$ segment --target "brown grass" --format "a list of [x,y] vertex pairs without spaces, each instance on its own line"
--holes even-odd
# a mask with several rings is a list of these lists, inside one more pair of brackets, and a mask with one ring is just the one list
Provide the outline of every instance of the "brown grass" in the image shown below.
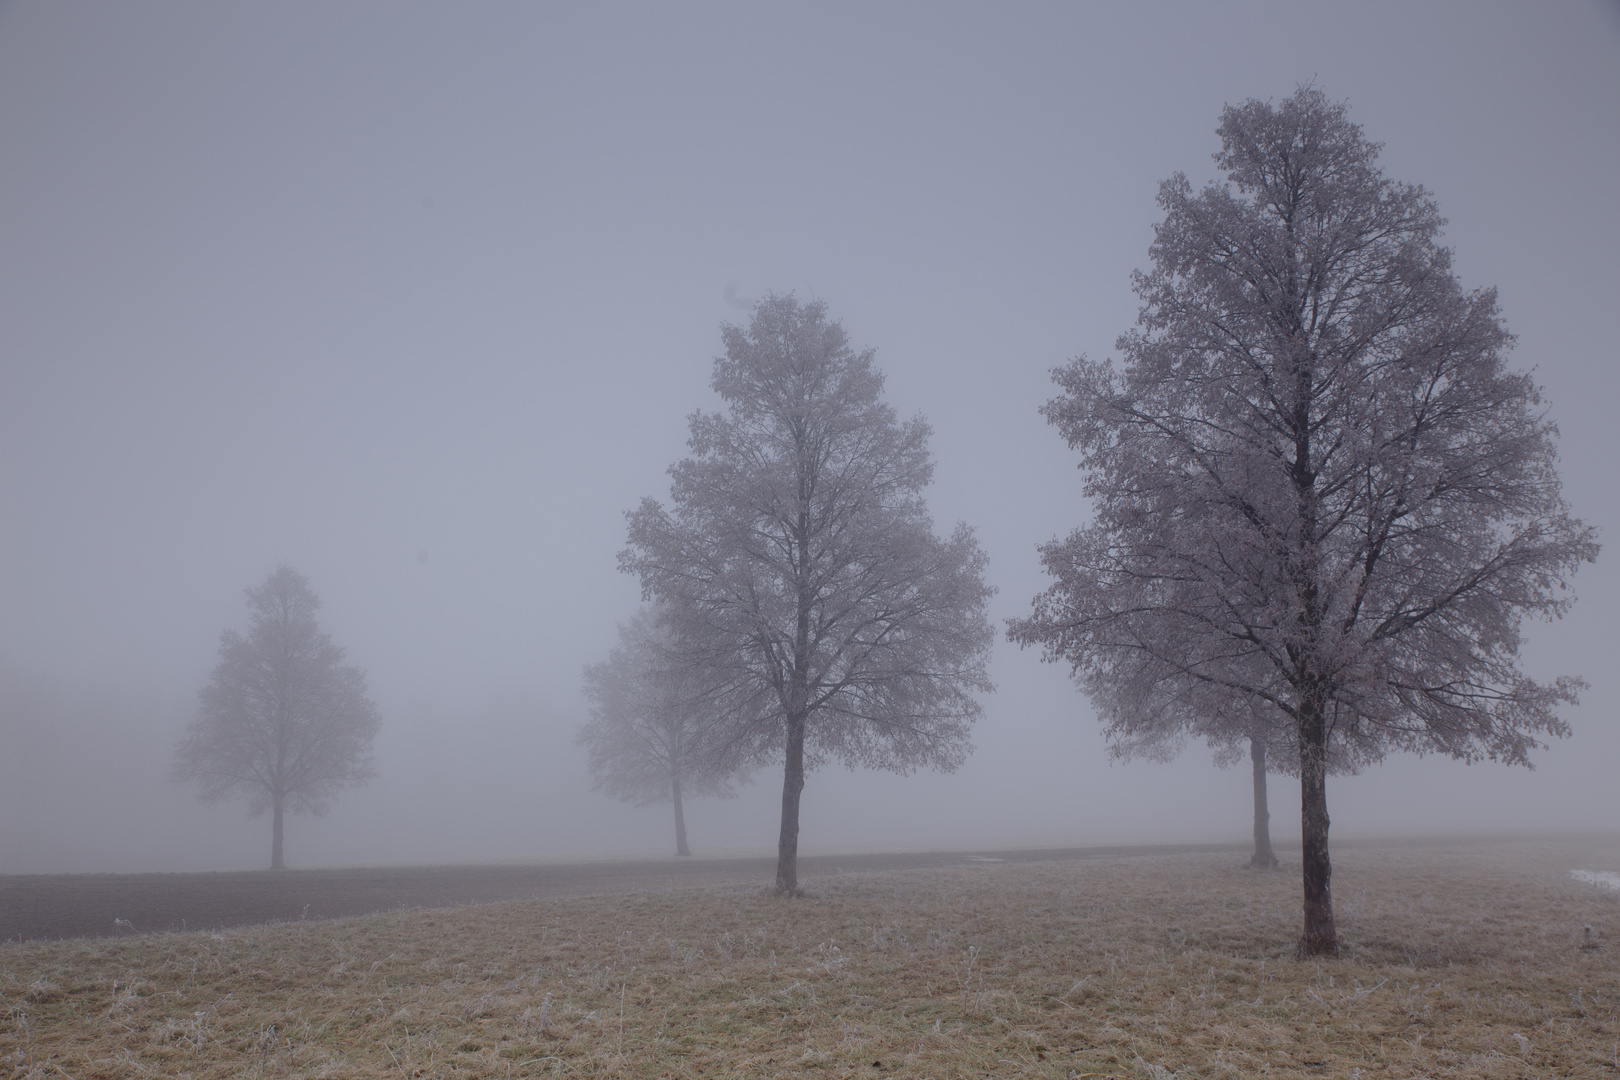
[[1001,864],[824,879],[798,900],[733,889],[488,905],[206,933],[0,946],[0,1065],[26,1077],[730,1076],[1219,1076],[1450,1077],[1614,1076],[1620,1073],[1620,896],[1570,880],[1570,868],[1613,869],[1620,845],[1540,842],[1344,847],[1336,855],[1336,893],[1346,953],[1338,960],[1293,961],[1298,921],[1298,874],[1240,870],[1231,855],[1156,856],[1061,863]]

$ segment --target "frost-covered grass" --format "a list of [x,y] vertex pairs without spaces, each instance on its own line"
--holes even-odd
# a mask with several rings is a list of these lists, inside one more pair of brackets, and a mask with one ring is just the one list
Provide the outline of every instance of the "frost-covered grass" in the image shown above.
[[1611,890],[1620,891],[1620,873],[1605,871],[1571,870],[1571,876],[1577,880]]
[[1346,948],[1342,959],[1299,963],[1291,958],[1298,922],[1298,873],[1244,871],[1234,855],[1158,856],[1061,863],[1003,863],[811,881],[807,897],[783,900],[758,890],[710,890],[418,911],[232,931],[0,946],[0,1062],[16,1076],[673,1076],[1255,1076],[1600,1076],[1620,1073],[1620,896],[1570,879],[1570,865],[1620,865],[1620,845],[1525,843],[1340,848],[1335,890]]

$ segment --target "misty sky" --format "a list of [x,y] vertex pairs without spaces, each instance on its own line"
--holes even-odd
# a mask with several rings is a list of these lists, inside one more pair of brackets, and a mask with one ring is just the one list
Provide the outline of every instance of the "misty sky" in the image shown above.
[[[1385,172],[1436,195],[1464,287],[1497,286],[1521,367],[1534,367],[1560,425],[1565,493],[1578,515],[1618,540],[1620,222],[1620,5],[1595,1],[1540,4],[560,5],[9,3],[0,17],[0,872],[219,869],[266,865],[270,825],[168,785],[168,762],[227,627],[246,628],[244,590],[286,561],[324,598],[323,625],[364,669],[384,718],[375,780],[322,819],[288,819],[290,866],[672,851],[668,810],[626,808],[591,792],[572,735],[585,715],[580,668],[604,657],[639,588],[615,569],[627,508],[666,491],[692,409],[717,407],[707,384],[721,326],[770,290],[825,300],[858,348],[875,347],[891,405],[932,422],[937,470],[928,500],[942,531],[965,519],[988,550],[998,624],[1045,586],[1034,548],[1085,519],[1075,457],[1035,411],[1054,392],[1048,371],[1078,353],[1104,357],[1137,313],[1129,273],[1147,264],[1158,182],[1178,170],[1208,180],[1222,104],[1286,96],[1311,79],[1384,146]],[[1058,668],[999,642],[974,759],[956,775],[812,774],[803,798],[804,850],[1159,839],[1244,841],[1250,828],[1247,772],[1216,770],[1198,745],[1173,764],[1110,764],[1091,709]],[[1620,827],[1619,562],[1612,549],[1577,577],[1574,614],[1530,629],[1527,669],[1589,679],[1570,739],[1539,755],[1537,772],[1405,757],[1328,785],[1335,835]],[[699,854],[774,849],[781,776],[767,769],[738,801],[689,805],[691,842]],[[1273,778],[1278,842],[1297,835],[1297,790]]]

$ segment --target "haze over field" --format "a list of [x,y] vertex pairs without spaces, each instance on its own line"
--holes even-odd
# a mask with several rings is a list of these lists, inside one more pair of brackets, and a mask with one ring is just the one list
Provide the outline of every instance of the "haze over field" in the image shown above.
[[[1620,7],[1577,2],[1357,7],[1029,6],[1012,11],[930,5],[641,8],[8,4],[0,7],[0,851],[0,873],[220,869],[262,866],[269,828],[233,803],[207,809],[167,780],[173,749],[216,660],[220,630],[246,627],[244,591],[282,562],[300,569],[324,602],[321,623],[366,672],[383,720],[372,784],[344,796],[326,819],[288,819],[292,866],[656,852],[671,848],[667,810],[627,808],[591,791],[574,733],[586,714],[581,668],[606,656],[640,589],[615,567],[629,508],[666,492],[692,410],[717,407],[707,382],[723,321],[746,322],[752,301],[774,290],[822,300],[887,375],[887,402],[933,424],[935,525],[969,522],[989,556],[997,626],[1046,586],[1034,547],[1085,520],[1074,456],[1035,410],[1055,393],[1048,371],[1078,353],[1105,357],[1136,316],[1129,274],[1147,264],[1159,182],[1178,170],[1208,180],[1222,103],[1287,95],[1311,79],[1384,146],[1384,171],[1434,192],[1464,286],[1497,286],[1520,368],[1534,368],[1560,426],[1565,497],[1608,537],[1620,499],[1620,359],[1612,332],[1620,249]],[[815,772],[803,793],[804,850],[1247,838],[1247,770],[1216,771],[1199,745],[1171,764],[1111,764],[1090,708],[1059,668],[998,641],[974,757],[955,775]],[[1527,671],[1588,679],[1570,739],[1538,755],[1536,772],[1403,757],[1328,784],[1335,834],[1620,829],[1617,633],[1620,574],[1608,554],[1574,579],[1580,602],[1562,623],[1528,626]],[[691,801],[687,825],[698,854],[772,848],[781,777],[769,768],[733,802]],[[1298,834],[1297,784],[1274,777],[1271,821],[1281,848]]]

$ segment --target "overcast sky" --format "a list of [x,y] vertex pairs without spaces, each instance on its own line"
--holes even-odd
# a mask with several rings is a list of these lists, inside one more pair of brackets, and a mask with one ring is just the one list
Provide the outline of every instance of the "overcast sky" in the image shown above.
[[[638,604],[638,585],[615,570],[627,508],[666,491],[693,409],[717,407],[707,382],[721,327],[770,290],[825,300],[857,347],[875,347],[891,405],[932,422],[937,469],[928,500],[942,529],[966,520],[989,553],[997,619],[1024,614],[1043,580],[1034,547],[1085,520],[1075,457],[1038,415],[1053,367],[1080,353],[1105,357],[1136,316],[1129,274],[1147,263],[1158,182],[1178,170],[1208,180],[1222,104],[1286,96],[1311,79],[1383,144],[1386,173],[1435,194],[1464,286],[1497,286],[1521,368],[1534,368],[1559,422],[1566,497],[1612,540],[1620,482],[1620,367],[1613,327],[1620,302],[1620,10],[1615,3],[1167,4],[423,5],[11,2],[0,20],[0,872],[219,869],[266,865],[270,826],[233,803],[207,809],[166,780],[170,755],[215,661],[221,629],[246,627],[243,591],[283,561],[305,573],[324,601],[323,624],[364,669],[384,718],[375,780],[322,819],[289,819],[286,858],[295,866],[672,851],[668,809],[623,807],[591,792],[572,734],[586,714],[580,676]],[[1191,746],[1176,764],[1111,764],[1090,707],[1059,669],[1000,642],[973,760],[953,776],[817,772],[803,794],[805,849],[1247,838],[1250,781]],[[1335,835],[1620,827],[1619,563],[1611,552],[1579,574],[1573,615],[1529,630],[1532,674],[1584,674],[1592,686],[1535,772],[1405,757],[1328,785]],[[781,778],[767,769],[739,800],[688,807],[698,853],[773,850]],[[1277,837],[1297,836],[1298,793],[1280,776],[1271,783]]]

